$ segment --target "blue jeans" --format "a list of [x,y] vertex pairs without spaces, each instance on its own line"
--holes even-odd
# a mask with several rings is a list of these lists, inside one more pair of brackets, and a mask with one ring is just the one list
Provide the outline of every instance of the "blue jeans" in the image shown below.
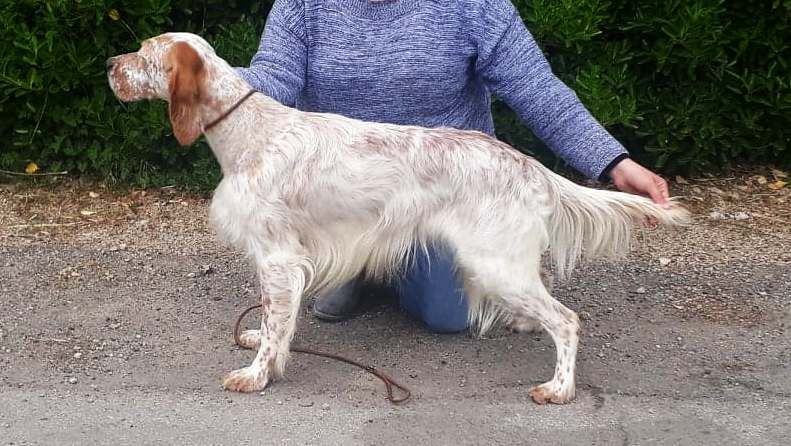
[[405,276],[395,285],[401,307],[409,314],[423,321],[431,331],[442,333],[451,333],[465,330],[468,326],[468,310],[467,299],[461,282],[455,270],[453,255],[447,248],[439,246],[429,246],[428,255],[421,249],[416,249],[415,254],[405,270]]

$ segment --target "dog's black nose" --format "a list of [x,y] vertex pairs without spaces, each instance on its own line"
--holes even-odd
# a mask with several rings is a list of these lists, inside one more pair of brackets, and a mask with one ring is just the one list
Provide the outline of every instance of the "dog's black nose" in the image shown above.
[[108,58],[105,63],[106,69],[108,71],[110,71],[113,67],[115,62],[114,57],[110,57],[112,58]]

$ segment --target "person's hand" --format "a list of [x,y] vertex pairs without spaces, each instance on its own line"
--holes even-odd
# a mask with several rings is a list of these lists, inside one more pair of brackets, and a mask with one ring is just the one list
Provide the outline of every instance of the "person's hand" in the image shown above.
[[669,199],[669,192],[667,182],[661,177],[627,157],[610,170],[609,175],[615,185],[620,191],[645,196],[650,198],[656,203],[660,205],[666,205]]

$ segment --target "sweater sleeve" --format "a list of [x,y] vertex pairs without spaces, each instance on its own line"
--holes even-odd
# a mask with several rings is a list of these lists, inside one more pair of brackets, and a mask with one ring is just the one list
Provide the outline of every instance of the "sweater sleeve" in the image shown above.
[[491,91],[509,105],[519,116],[523,123],[533,131],[553,152],[589,178],[604,180],[609,170],[619,161],[628,156],[626,149],[612,136],[603,127],[584,106],[573,91],[554,75],[548,62],[510,0],[485,0],[473,29],[478,51],[476,70]]
[[257,53],[253,56],[249,67],[237,67],[237,72],[255,89],[288,106],[294,107],[305,85],[307,49],[304,15],[304,0],[276,0],[271,9],[262,35]]

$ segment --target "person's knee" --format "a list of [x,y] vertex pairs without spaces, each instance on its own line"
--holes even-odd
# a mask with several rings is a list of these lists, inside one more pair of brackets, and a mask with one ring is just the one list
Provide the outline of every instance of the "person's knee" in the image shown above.
[[400,288],[400,296],[401,306],[411,314],[422,320],[429,330],[439,333],[453,333],[465,330],[468,325],[468,308],[465,296],[457,275],[453,255],[442,247],[430,246],[427,254],[421,250],[416,250],[415,257]]
[[465,305],[460,305],[459,308],[454,308],[449,311],[440,313],[429,309],[424,309],[421,319],[429,330],[436,333],[455,333],[463,331],[468,328],[468,312]]
[[467,328],[469,311],[465,294],[454,274],[432,275],[426,277],[424,281],[411,298],[416,300],[415,305],[418,309],[418,316],[425,324],[429,330],[439,333],[451,333],[463,331]]

